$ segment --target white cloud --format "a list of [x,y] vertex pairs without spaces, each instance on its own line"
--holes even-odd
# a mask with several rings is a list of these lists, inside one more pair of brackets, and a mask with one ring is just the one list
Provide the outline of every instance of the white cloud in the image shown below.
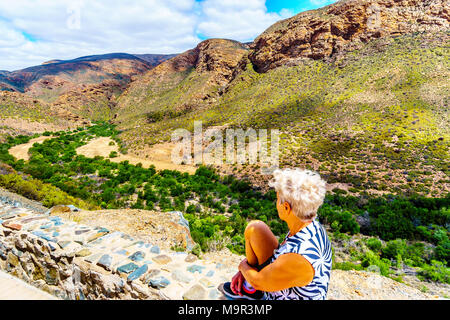
[[201,40],[198,35],[208,37],[221,37],[244,41],[250,41],[272,24],[293,14],[285,9],[280,14],[267,12],[264,0],[204,0],[200,2],[193,0],[75,0],[15,0],[13,1],[0,1],[0,70],[15,70],[38,64],[51,59],[70,59],[86,55],[116,52],[139,53],[178,53],[195,47]]
[[230,0],[226,1],[218,0],[205,0],[202,4],[203,20],[198,26],[198,32],[207,37],[214,37],[229,38],[241,41],[250,41],[270,26],[277,21],[293,15],[293,13],[287,10],[283,10],[280,14],[267,12],[265,4],[265,0]]
[[[51,59],[70,59],[85,55],[115,52],[142,53],[171,53],[182,52],[195,46],[201,40],[194,35],[198,17],[192,10],[195,5],[195,0],[168,0],[163,1],[151,0],[142,1],[138,0],[122,1],[118,0],[96,1],[23,0],[0,1],[0,70],[14,70],[41,63]],[[74,28],[73,20],[78,8],[80,19],[79,23],[80,29]]]

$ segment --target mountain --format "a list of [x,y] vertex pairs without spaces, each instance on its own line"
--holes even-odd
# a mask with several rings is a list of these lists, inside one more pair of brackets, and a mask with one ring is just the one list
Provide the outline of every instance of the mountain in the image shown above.
[[[67,121],[111,120],[119,125],[123,147],[138,155],[154,144],[169,141],[171,132],[178,128],[192,129],[194,120],[202,120],[204,128],[211,126],[278,129],[282,132],[280,165],[312,168],[318,171],[335,187],[351,194],[365,192],[378,194],[416,192],[428,195],[446,193],[448,180],[449,138],[448,113],[450,83],[449,48],[450,5],[448,0],[343,0],[320,9],[305,12],[273,24],[250,44],[224,39],[211,39],[201,42],[194,48],[178,55],[133,55],[122,53],[83,57],[69,61],[52,60],[41,65],[12,72],[0,71],[0,89],[16,93],[6,95],[0,107],[3,116],[27,114],[27,119],[43,121],[48,116],[39,112],[48,107],[64,116]],[[223,165],[220,170],[247,178],[263,188],[267,186],[266,177],[260,175],[258,166]],[[25,112],[29,107],[32,117]]]
[[112,115],[115,104],[115,98],[121,94],[133,77],[139,76],[173,55],[139,55],[143,58],[134,55],[123,53],[113,53],[109,54],[87,56],[69,60],[53,60],[45,62],[41,65],[11,72],[5,71],[0,72],[0,90],[12,91],[23,94],[42,103],[46,103],[89,120],[102,120],[109,119]]
[[[117,122],[123,131],[120,137],[129,150],[137,152],[147,145],[170,140],[170,134],[176,127],[192,130],[193,120],[202,120],[204,127],[217,126],[249,128],[276,128],[282,130],[280,166],[308,167],[319,171],[332,185],[352,194],[363,192],[378,194],[415,192],[434,195],[448,192],[441,186],[448,183],[448,154],[450,137],[448,122],[448,93],[450,89],[449,42],[449,2],[441,0],[367,0],[361,1],[345,0],[318,10],[304,12],[271,26],[248,46],[225,40],[205,41],[195,48],[165,62],[131,83],[118,100]],[[261,177],[258,166],[222,166],[225,172],[248,177],[255,183],[263,187],[267,185],[266,177]]]
[[198,46],[162,63],[131,83],[118,100],[118,121],[128,127],[134,126],[145,127],[145,123],[151,124],[160,122],[160,120],[168,118],[174,119],[212,103],[217,96],[226,86],[232,78],[233,74],[242,58],[247,54],[248,50],[247,46],[236,41],[221,39],[212,39],[201,42]]
[[63,90],[67,87],[78,84],[89,83],[97,83],[102,81],[106,77],[111,79],[126,80],[135,75],[150,69],[151,65],[147,62],[132,55],[119,53],[113,54],[89,56],[64,61],[54,60],[38,66],[31,67],[16,71],[10,72],[3,76],[2,80],[12,84],[22,93],[26,92],[34,96],[40,96],[44,90]]
[[133,55],[145,61],[149,62],[152,66],[156,66],[161,63],[165,61],[178,55],[179,54],[170,54],[166,55],[160,54],[135,54]]
[[349,51],[361,48],[372,40],[418,32],[431,32],[448,30],[450,17],[448,0],[345,0],[320,9],[301,13],[291,18],[277,22],[256,38],[252,46],[253,50],[249,57],[257,71],[263,72],[281,65],[294,65],[303,58],[330,60],[336,58]]

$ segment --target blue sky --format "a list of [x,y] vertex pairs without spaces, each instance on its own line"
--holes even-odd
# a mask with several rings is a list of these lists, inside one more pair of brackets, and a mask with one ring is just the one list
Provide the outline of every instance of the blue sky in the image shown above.
[[321,7],[337,1],[330,0],[152,0],[15,0],[13,1],[0,1],[0,70],[16,70],[54,59],[71,59],[86,55],[116,52],[139,53],[179,53],[195,47],[200,41],[210,38],[226,38],[246,42],[251,41],[276,21],[290,17],[300,12]]
[[283,9],[291,10],[294,14],[304,11],[318,8],[332,3],[337,1],[318,0],[314,1],[302,0],[266,0],[266,6],[269,12],[279,12]]

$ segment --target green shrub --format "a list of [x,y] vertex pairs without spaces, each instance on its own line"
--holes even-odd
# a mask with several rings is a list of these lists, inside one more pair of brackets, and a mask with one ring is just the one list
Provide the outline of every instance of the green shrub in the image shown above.
[[382,242],[377,238],[368,238],[366,242],[367,246],[373,251],[376,252],[380,252],[382,247]]
[[449,268],[445,266],[443,262],[432,260],[430,265],[424,265],[420,271],[418,273],[419,278],[423,280],[428,279],[433,281],[437,281],[449,284],[450,282],[450,272]]
[[24,180],[19,174],[8,174],[6,175],[0,175],[0,186],[6,189],[21,195],[30,199],[42,202],[43,205],[47,207],[52,207],[56,205],[65,205],[72,204],[83,209],[97,209],[96,206],[75,198],[55,187],[49,184],[47,184],[35,179]]
[[360,229],[358,224],[352,214],[348,211],[344,211],[340,208],[332,207],[327,204],[323,204],[319,210],[319,218],[322,222],[327,223],[331,225],[333,231],[336,231],[346,233],[354,234],[359,233]]
[[109,158],[114,158],[118,157],[118,155],[117,151],[111,151],[109,155]]
[[335,269],[346,270],[346,271],[351,270],[361,270],[363,269],[361,265],[359,264],[353,264],[355,263],[344,261],[346,262],[333,262],[333,267],[331,268]]
[[406,241],[403,239],[395,239],[397,240],[388,241],[385,246],[382,250],[382,256],[389,259],[396,259],[398,255],[402,256],[404,257],[406,252],[407,246]]
[[370,250],[367,250],[361,260],[361,266],[365,268],[366,268],[372,265],[378,266],[380,270],[380,273],[385,276],[388,276],[390,273],[391,262],[385,258],[381,259],[380,258],[377,254]]

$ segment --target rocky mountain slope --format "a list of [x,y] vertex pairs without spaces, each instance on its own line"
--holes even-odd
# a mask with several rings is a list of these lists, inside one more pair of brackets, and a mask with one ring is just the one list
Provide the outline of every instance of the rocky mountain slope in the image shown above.
[[142,121],[149,123],[157,122],[167,118],[174,118],[197,109],[207,103],[212,103],[217,96],[218,92],[226,86],[231,79],[234,71],[242,58],[247,52],[247,46],[236,41],[220,39],[211,39],[202,42],[194,49],[187,51],[161,64],[130,84],[129,88],[119,97],[118,108],[118,121],[128,127],[140,125]]
[[416,32],[434,32],[448,29],[450,17],[448,0],[350,0],[338,2],[318,10],[305,12],[288,19],[276,23],[256,38],[252,46],[252,53],[248,56],[258,72],[263,72],[281,65],[295,65],[304,58],[329,60],[337,58],[347,52],[361,47],[373,40],[385,37],[399,36]]
[[[27,108],[33,109],[32,104],[23,104],[25,99],[30,98],[42,105],[48,104],[61,113],[67,112],[87,120],[103,120],[110,119],[114,113],[115,99],[121,94],[133,77],[139,76],[173,55],[133,55],[122,53],[88,56],[70,60],[53,60],[45,62],[41,65],[11,72],[5,71],[0,73],[0,89],[4,91],[10,91],[18,93],[17,95],[9,95],[10,106],[19,104]],[[71,121],[73,117],[65,117],[64,119]]]
[[[120,137],[131,152],[141,152],[147,145],[169,140],[171,131],[180,127],[192,130],[193,120],[202,120],[204,126],[268,128],[278,128],[284,133],[281,138],[282,157],[280,165],[307,167],[317,170],[331,183],[336,183],[346,192],[357,193],[363,190],[374,194],[414,192],[435,195],[448,192],[448,154],[450,133],[448,129],[449,101],[449,1],[388,1],[378,0],[352,1],[346,0],[318,10],[304,12],[275,24],[258,37],[246,48],[228,51],[226,57],[205,55],[203,59],[197,59],[197,52],[207,49],[208,41],[201,43],[197,48],[164,63],[133,83],[120,97],[117,122],[123,131]],[[264,186],[267,182],[259,173],[259,166],[225,167],[221,170],[250,178],[254,183]],[[181,60],[183,68],[174,73],[171,65]]]

